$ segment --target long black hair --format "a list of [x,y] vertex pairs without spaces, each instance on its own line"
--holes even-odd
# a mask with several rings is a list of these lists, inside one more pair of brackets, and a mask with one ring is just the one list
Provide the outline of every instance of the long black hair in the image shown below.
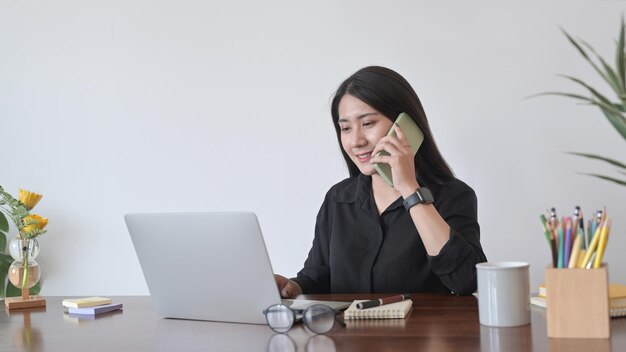
[[441,184],[446,181],[454,178],[453,172],[440,153],[433,138],[423,107],[417,95],[406,79],[396,72],[388,68],[377,66],[369,66],[359,70],[341,83],[334,96],[331,105],[331,113],[338,142],[349,171],[350,177],[358,175],[360,171],[341,146],[341,134],[338,122],[339,116],[338,109],[341,98],[346,94],[354,96],[390,119],[394,119],[402,112],[408,113],[424,133],[424,140],[414,159],[417,178],[426,185]]

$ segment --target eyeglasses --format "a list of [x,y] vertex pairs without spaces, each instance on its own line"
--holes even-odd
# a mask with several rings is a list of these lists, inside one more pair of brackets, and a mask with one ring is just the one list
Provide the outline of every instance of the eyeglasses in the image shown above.
[[314,333],[319,334],[324,334],[330,331],[334,326],[335,322],[344,327],[346,326],[345,322],[339,317],[339,312],[325,305],[317,304],[310,306],[303,310],[294,310],[283,304],[275,304],[264,310],[267,323],[272,330],[278,333],[285,333],[290,330],[297,318],[301,318],[305,326]]

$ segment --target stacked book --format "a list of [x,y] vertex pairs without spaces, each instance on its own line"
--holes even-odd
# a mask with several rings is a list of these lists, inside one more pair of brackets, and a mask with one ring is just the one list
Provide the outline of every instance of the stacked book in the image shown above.
[[[622,317],[626,317],[626,285],[611,283],[609,285],[609,310],[611,318]],[[542,283],[539,287],[539,293],[531,296],[530,303],[534,306],[546,308],[547,306],[547,291],[545,285]]]
[[121,310],[124,306],[120,303],[113,303],[110,298],[100,297],[85,297],[87,298],[69,299],[63,299],[62,304],[67,313],[74,315],[89,315],[94,316],[100,314],[118,310]]

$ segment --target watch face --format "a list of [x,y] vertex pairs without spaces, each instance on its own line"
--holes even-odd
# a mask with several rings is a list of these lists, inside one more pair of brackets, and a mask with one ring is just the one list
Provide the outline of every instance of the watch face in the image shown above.
[[430,190],[426,187],[422,187],[417,189],[415,193],[406,198],[403,203],[404,206],[407,211],[412,207],[418,204],[430,204],[434,202],[434,198]]
[[428,188],[424,187],[422,187],[417,190],[417,191],[420,195],[423,201],[421,202],[428,204],[428,203],[432,203],[434,202],[434,198],[431,192]]

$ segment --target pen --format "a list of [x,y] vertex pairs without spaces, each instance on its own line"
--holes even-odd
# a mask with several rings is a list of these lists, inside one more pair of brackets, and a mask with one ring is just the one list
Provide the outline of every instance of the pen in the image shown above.
[[363,309],[375,307],[387,304],[404,301],[405,300],[409,298],[409,294],[402,294],[400,295],[393,296],[367,301],[361,302],[356,305],[357,309]]

